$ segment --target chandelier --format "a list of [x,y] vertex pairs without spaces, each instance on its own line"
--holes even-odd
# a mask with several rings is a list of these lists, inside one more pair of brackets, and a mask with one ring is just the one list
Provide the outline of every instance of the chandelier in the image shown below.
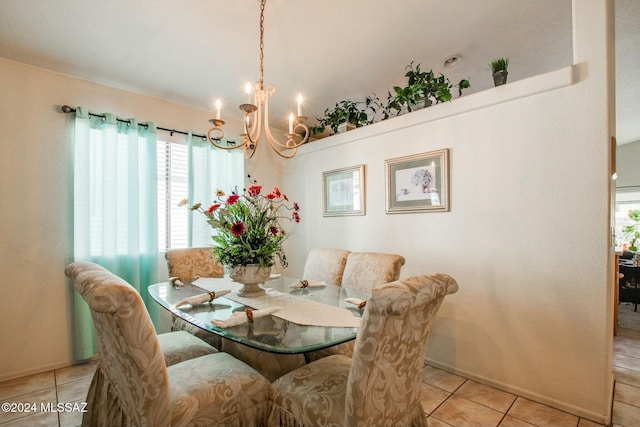
[[298,147],[308,141],[309,135],[309,128],[303,123],[308,119],[301,114],[302,97],[298,94],[297,105],[297,115],[289,114],[289,127],[285,142],[278,141],[272,134],[269,123],[269,98],[275,94],[275,87],[270,84],[264,87],[264,11],[266,0],[260,0],[260,80],[256,82],[254,90],[254,102],[251,104],[251,86],[248,82],[245,90],[247,94],[247,103],[243,103],[239,107],[244,114],[243,123],[242,144],[238,145],[231,141],[224,140],[224,132],[222,128],[225,122],[220,119],[221,102],[216,100],[216,118],[209,120],[213,126],[208,132],[207,137],[211,144],[220,149],[229,150],[243,148],[245,157],[250,159],[256,151],[263,131],[265,136],[273,150],[280,156],[286,158],[291,158],[295,156]]

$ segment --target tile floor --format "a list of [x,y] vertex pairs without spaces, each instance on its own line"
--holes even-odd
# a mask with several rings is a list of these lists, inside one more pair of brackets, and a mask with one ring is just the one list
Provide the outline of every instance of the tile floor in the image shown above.
[[[423,407],[428,416],[428,426],[433,427],[499,426],[503,427],[556,426],[591,427],[599,424],[537,403],[516,395],[498,390],[426,365],[423,371]],[[34,426],[73,427],[81,425],[82,412],[42,412],[40,405],[50,403],[83,403],[95,368],[95,362],[91,362],[12,380],[0,384],[0,402],[19,403],[35,402],[38,410],[32,414],[22,413],[0,412],[0,427]],[[634,313],[632,305],[622,304],[620,310],[618,333],[614,341],[613,367],[616,377],[613,411],[613,425],[623,427],[640,426],[640,311]]]

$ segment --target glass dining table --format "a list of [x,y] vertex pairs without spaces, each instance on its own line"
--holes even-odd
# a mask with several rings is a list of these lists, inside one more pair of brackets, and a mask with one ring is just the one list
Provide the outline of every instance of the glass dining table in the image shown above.
[[[213,324],[212,320],[225,320],[239,312],[244,313],[246,308],[255,309],[250,298],[234,298],[234,294],[224,295],[204,304],[175,306],[178,302],[190,297],[226,287],[242,286],[232,282],[227,278],[201,278],[193,282],[185,281],[184,286],[175,286],[168,282],[155,284],[148,287],[149,294],[156,302],[176,316],[202,329],[232,341],[264,352],[288,355],[302,354],[326,348],[355,339],[358,327],[322,326],[310,324],[300,324],[278,317],[278,313],[255,319],[252,323],[246,323],[230,327],[220,327]],[[314,304],[314,307],[345,310],[357,319],[361,318],[363,309],[347,301],[347,298],[368,299],[369,293],[328,284],[324,286],[300,288],[292,287],[299,283],[300,279],[285,277],[277,277],[267,281],[261,286],[267,290],[267,295],[286,296],[285,303],[295,305]]]

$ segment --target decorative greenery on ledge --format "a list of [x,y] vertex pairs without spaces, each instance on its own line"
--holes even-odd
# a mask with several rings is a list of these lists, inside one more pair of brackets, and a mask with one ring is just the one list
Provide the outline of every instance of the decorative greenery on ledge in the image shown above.
[[355,127],[361,127],[366,125],[427,107],[435,103],[447,102],[452,100],[451,89],[458,88],[458,96],[462,96],[462,91],[470,87],[469,79],[464,79],[454,86],[444,74],[437,76],[432,70],[422,71],[419,64],[414,65],[413,61],[405,67],[407,80],[407,84],[403,87],[397,86],[393,88],[394,93],[388,92],[386,99],[382,100],[375,94],[368,96],[362,101],[356,101],[348,99],[337,102],[333,108],[326,108],[323,118],[317,118],[319,125],[310,127],[311,135],[319,135],[329,130],[331,134],[337,133],[340,125],[344,123],[350,123]]

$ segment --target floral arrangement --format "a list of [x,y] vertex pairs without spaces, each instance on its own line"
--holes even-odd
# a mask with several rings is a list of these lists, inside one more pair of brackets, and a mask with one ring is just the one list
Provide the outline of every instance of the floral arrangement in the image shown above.
[[[281,243],[289,236],[279,223],[280,219],[288,218],[296,223],[300,223],[299,204],[294,202],[290,207],[288,197],[276,187],[266,195],[262,195],[262,187],[255,182],[240,194],[236,191],[227,196],[222,190],[217,190],[217,198],[210,207],[205,209],[200,202],[188,207],[193,211],[199,211],[207,217],[207,221],[217,233],[212,236],[215,244],[213,250],[219,262],[230,267],[258,264],[262,267],[269,267],[274,266],[276,256],[283,267],[288,265]],[[180,202],[180,206],[186,206],[190,202],[186,199]],[[285,212],[290,212],[290,216],[285,216]]]

